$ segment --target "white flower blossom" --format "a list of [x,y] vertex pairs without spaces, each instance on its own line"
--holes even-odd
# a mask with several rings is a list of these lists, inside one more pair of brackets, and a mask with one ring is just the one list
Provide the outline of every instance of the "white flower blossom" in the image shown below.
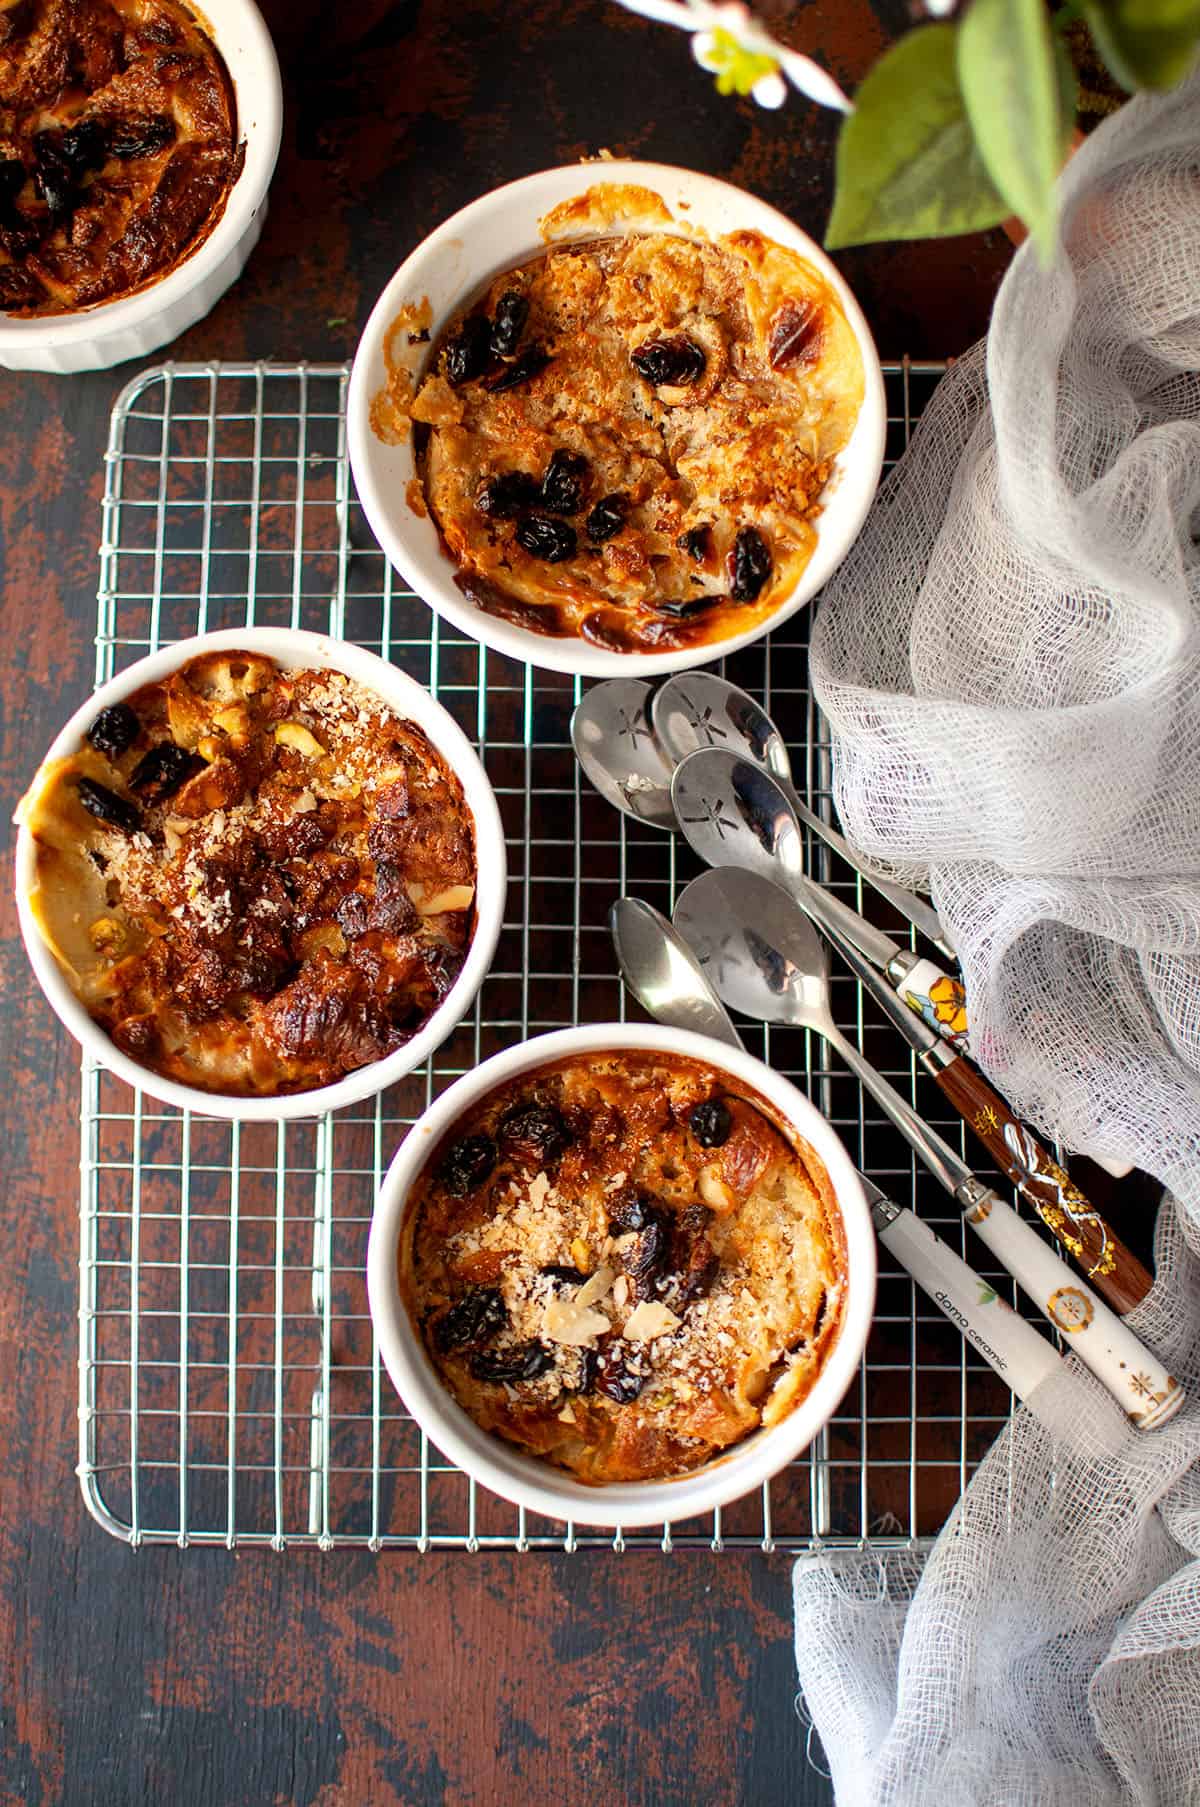
[[694,57],[701,66],[717,75],[721,92],[749,93],[760,106],[775,109],[783,105],[790,85],[818,104],[849,113],[853,106],[836,81],[812,59],[787,47],[771,36],[739,0],[619,0],[627,9],[653,20],[690,32]]

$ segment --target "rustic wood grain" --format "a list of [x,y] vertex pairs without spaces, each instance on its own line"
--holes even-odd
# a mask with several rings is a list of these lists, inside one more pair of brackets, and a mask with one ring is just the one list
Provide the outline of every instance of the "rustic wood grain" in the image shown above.
[[[129,1551],[86,1518],[74,1479],[78,1117],[77,1054],[33,989],[5,894],[0,949],[0,1021],[6,1050],[0,1272],[0,1802],[132,1803],[494,1803],[817,1802],[829,1796],[803,1764],[803,1733],[793,1711],[788,1563],[743,1555],[395,1556]],[[440,218],[496,182],[602,148],[701,167],[745,183],[819,233],[829,200],[834,119],[797,101],[777,116],[717,97],[680,37],[591,0],[498,9],[489,3],[328,6],[272,0],[265,7],[286,64],[285,144],[262,241],[237,289],[173,348],[174,356],[344,357],[391,269]],[[0,373],[0,557],[4,616],[0,788],[5,821],[52,732],[90,687],[102,453],[110,406],[131,369],[63,379]],[[958,353],[981,333],[1010,248],[997,233],[938,245],[858,250],[841,257],[886,355]],[[769,9],[852,86],[907,10],[856,2]]]

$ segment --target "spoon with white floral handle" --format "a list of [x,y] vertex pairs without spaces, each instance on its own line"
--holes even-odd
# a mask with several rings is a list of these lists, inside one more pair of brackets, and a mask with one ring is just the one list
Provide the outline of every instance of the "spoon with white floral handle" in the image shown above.
[[740,755],[721,748],[707,747],[693,752],[676,767],[671,782],[671,798],[680,828],[696,853],[712,867],[735,866],[758,873],[784,887],[815,921],[834,926],[892,982],[904,1002],[959,1051],[967,1051],[966,999],[961,982],[899,944],[805,875],[803,838],[792,798],[771,771]]
[[[1023,1401],[1040,1382],[1063,1365],[1058,1352],[915,1213],[894,1203],[865,1174],[859,1173],[880,1241]],[[665,1024],[705,1034],[728,1045],[742,1048],[742,1040],[687,944],[663,915],[642,900],[624,897],[610,907],[610,927],[625,984],[652,1017]]]
[[[1183,1389],[1121,1319],[1005,1201],[983,1183],[941,1137],[937,1135],[836,1026],[829,1007],[827,974],[822,964],[806,961],[793,986],[789,1021],[809,1027],[835,1049],[935,1177],[962,1207],[965,1217],[996,1257],[1141,1429],[1154,1428],[1174,1415],[1183,1400]],[[756,961],[751,938],[725,884],[711,882],[721,875],[703,874],[680,893],[674,923],[697,956],[718,995],[743,1008],[745,973]],[[775,957],[768,946],[762,960],[771,985],[789,983],[785,975],[774,973]],[[737,945],[739,938],[749,947],[750,962],[741,957]]]

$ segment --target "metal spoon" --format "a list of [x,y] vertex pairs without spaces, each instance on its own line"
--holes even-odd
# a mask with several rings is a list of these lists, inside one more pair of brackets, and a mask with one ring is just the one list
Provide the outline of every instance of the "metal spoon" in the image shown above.
[[771,716],[751,695],[711,671],[699,670],[673,675],[654,695],[650,713],[656,738],[668,759],[677,764],[700,747],[719,746],[746,755],[772,772],[789,793],[797,817],[852,867],[907,920],[948,957],[954,959],[954,949],[936,911],[923,898],[877,874],[839,833],[809,808],[796,792],[787,745]]
[[804,839],[790,794],[770,770],[728,750],[706,746],[689,755],[673,773],[671,795],[680,828],[696,853],[713,867],[740,866],[781,883],[811,917],[838,930],[895,985],[905,1003],[942,1036],[963,1051],[967,1044],[966,1006],[961,982],[898,943],[806,876]]
[[[1042,1381],[1061,1368],[1061,1356],[912,1211],[896,1205],[866,1175],[859,1173],[879,1239],[1022,1400]],[[628,897],[617,900],[610,909],[610,926],[623,978],[630,991],[659,1022],[704,1033],[730,1046],[743,1047],[741,1038],[690,949],[662,913],[640,900]]]
[[652,827],[672,831],[677,825],[670,795],[671,770],[654,739],[649,713],[651,686],[640,680],[619,678],[600,683],[585,694],[571,716],[571,736],[574,750],[587,777],[603,798],[621,812]]
[[961,1204],[966,1220],[1047,1318],[1070,1336],[1072,1346],[1138,1426],[1148,1430],[1168,1421],[1183,1401],[1182,1387],[1121,1319],[1000,1196],[978,1179],[957,1153],[937,1135],[835,1025],[829,1006],[827,955],[812,926],[792,908],[790,898],[760,876],[731,868],[703,874],[683,890],[674,917],[720,997],[738,1009],[810,1028],[837,1051],[943,1187]]
[[697,963],[696,955],[669,920],[650,904],[634,897],[620,897],[610,907],[609,924],[623,980],[632,994],[657,1021],[708,1036],[741,1049],[744,1044],[728,1014]]

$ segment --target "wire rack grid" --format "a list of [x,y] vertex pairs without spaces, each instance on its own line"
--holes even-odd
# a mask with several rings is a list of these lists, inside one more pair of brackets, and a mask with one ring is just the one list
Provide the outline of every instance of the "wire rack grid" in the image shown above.
[[[354,496],[344,445],[347,366],[230,364],[156,366],[139,374],[117,399],[107,452],[96,651],[97,682],[159,645],[208,629],[263,623],[314,628],[368,645],[427,685],[478,743],[504,817],[511,875],[503,937],[475,1008],[424,1068],[369,1102],[314,1121],[238,1125],[158,1105],[86,1060],[82,1075],[80,1481],[88,1509],[113,1534],[135,1544],[561,1549],[638,1546],[781,1549],[913,1545],[937,1532],[1012,1408],[1007,1390],[883,1253],[877,1316],[857,1382],[815,1445],[769,1486],[713,1516],[648,1532],[611,1534],[539,1519],[490,1495],[450,1465],[407,1416],[381,1366],[368,1315],[363,1267],[373,1198],[396,1144],[435,1094],[483,1058],[523,1037],[583,1020],[619,1020],[627,1010],[606,930],[607,905],[621,892],[644,895],[667,911],[696,868],[686,846],[615,814],[581,781],[567,733],[580,682],[509,661],[456,634],[399,583],[370,533]],[[963,1247],[962,1218],[917,1178],[909,1150],[805,1031],[747,1025],[748,1044],[815,1097],[870,1175]],[[807,689],[807,615],[725,663],[728,675],[763,697],[792,743],[798,780],[815,810],[831,815],[828,741]],[[847,975],[833,982],[837,1018],[952,1142],[962,1128]],[[944,366],[887,364],[890,460],[897,457]],[[856,876],[816,844],[810,850],[824,879],[857,907],[871,907]],[[979,1246],[967,1254],[996,1286],[1005,1282]]]

